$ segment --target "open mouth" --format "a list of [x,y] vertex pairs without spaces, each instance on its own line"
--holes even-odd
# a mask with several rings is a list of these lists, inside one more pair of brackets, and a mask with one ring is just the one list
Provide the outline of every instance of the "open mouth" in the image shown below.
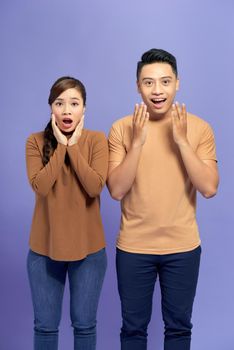
[[166,98],[153,98],[155,99],[151,99],[151,101],[154,105],[156,108],[161,108],[166,101]]
[[70,118],[67,117],[62,120],[63,129],[70,129],[72,126],[73,120]]
[[71,125],[72,123],[72,119],[68,118],[64,118],[63,121],[63,123],[67,125]]
[[72,119],[68,118],[64,118],[63,121],[64,124],[71,124],[72,123]]

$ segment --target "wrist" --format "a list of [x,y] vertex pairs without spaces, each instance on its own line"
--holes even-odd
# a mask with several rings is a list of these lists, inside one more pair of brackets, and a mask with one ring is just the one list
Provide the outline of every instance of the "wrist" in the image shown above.
[[143,143],[136,142],[132,142],[131,147],[130,145],[130,150],[133,149],[131,150],[136,150],[141,151],[143,144]]
[[[69,139],[67,144],[69,147],[74,145],[77,144],[77,141],[75,141],[71,140],[71,142]],[[70,142],[69,143],[69,141],[70,141]]]
[[67,147],[67,143],[62,142],[58,141],[58,145],[60,145],[66,147]]
[[67,146],[68,143],[66,141],[58,140],[57,141],[58,143],[63,145],[66,146]]
[[143,143],[138,142],[134,142],[134,140],[131,145],[131,149],[141,149],[143,145]]
[[143,144],[144,145],[145,142],[146,141],[139,138],[135,138],[133,137],[132,139],[131,148],[142,148]]
[[190,146],[188,139],[184,139],[184,140],[177,141],[177,144],[179,148],[185,148]]

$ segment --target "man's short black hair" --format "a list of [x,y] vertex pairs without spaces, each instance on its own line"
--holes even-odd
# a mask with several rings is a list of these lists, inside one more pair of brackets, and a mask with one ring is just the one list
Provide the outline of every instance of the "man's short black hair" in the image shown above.
[[170,65],[177,78],[178,73],[177,70],[177,65],[176,58],[170,53],[164,50],[160,49],[153,48],[142,54],[141,61],[138,62],[137,67],[137,82],[139,79],[139,77],[142,69],[144,65],[149,64],[155,63],[158,62],[171,64]]

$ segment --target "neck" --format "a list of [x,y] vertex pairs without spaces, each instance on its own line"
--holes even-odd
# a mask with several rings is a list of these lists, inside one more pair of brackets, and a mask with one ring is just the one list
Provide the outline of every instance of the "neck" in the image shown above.
[[150,114],[150,118],[148,118],[152,121],[156,121],[161,122],[165,121],[165,122],[171,119],[171,111],[168,112],[163,114],[159,114],[155,115],[156,114]]
[[73,133],[73,131],[68,132],[64,131],[61,132],[69,139],[72,135]]

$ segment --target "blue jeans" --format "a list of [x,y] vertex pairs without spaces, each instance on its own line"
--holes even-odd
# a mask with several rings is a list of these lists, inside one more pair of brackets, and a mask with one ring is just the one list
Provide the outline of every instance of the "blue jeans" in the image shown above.
[[158,275],[160,284],[162,301],[162,311],[165,328],[164,350],[190,350],[192,323],[191,322],[192,308],[195,295],[198,277],[201,251],[201,246],[191,251],[182,253],[162,255],[140,254],[130,253],[117,249],[116,261],[118,282],[118,286],[121,302],[123,323],[120,336],[121,338],[121,350],[147,350],[147,328],[151,318],[153,293],[156,280]]
[[34,350],[58,350],[58,330],[61,318],[62,303],[65,284],[67,274],[68,274],[70,291],[70,314],[73,330],[74,328],[74,350],[94,350],[96,347],[96,316],[99,298],[107,265],[107,261],[105,248],[95,253],[88,255],[85,259],[72,262],[65,262],[55,261],[45,256],[36,253],[30,250],[27,259],[27,267],[30,285],[34,311]]

